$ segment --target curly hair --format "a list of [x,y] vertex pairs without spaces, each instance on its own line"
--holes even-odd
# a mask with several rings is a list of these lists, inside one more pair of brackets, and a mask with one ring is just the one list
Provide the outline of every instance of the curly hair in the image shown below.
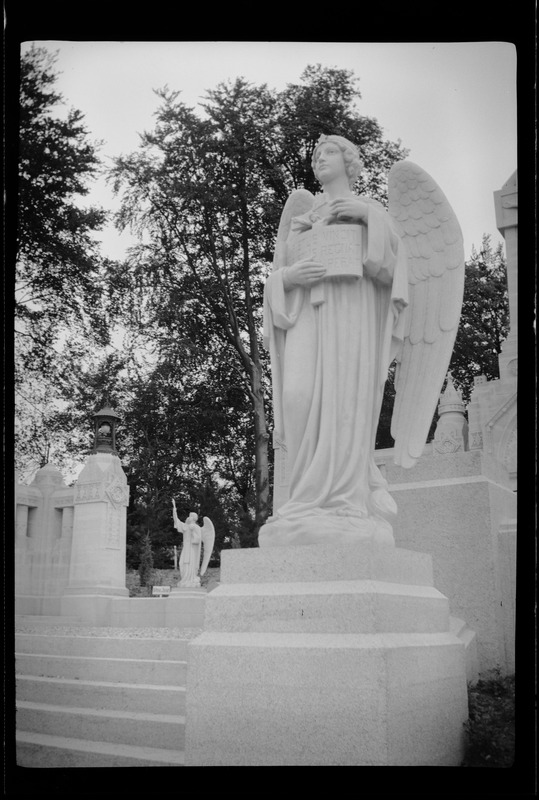
[[329,142],[336,144],[343,153],[346,171],[351,189],[356,182],[363,168],[363,163],[360,158],[358,148],[353,143],[341,136],[337,135],[321,135],[314,149],[311,164],[316,175],[315,169],[317,158],[317,151],[320,145]]

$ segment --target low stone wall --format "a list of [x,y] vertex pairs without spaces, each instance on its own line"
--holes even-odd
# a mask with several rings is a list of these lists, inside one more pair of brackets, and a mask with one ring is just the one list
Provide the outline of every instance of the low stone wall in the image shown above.
[[118,628],[130,627],[177,628],[202,627],[204,623],[204,618],[206,591],[201,589],[199,592],[189,592],[173,594],[167,597],[129,598],[115,598],[111,601],[109,625]]

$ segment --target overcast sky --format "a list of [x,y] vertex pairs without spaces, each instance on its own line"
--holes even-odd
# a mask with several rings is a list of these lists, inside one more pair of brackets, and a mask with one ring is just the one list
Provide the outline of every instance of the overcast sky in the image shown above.
[[[494,244],[501,240],[495,221],[493,192],[501,188],[517,167],[516,82],[516,52],[513,44],[501,42],[413,43],[201,42],[72,42],[38,42],[52,51],[59,51],[56,67],[62,73],[55,88],[63,94],[67,105],[82,110],[91,138],[105,141],[99,153],[104,159],[131,152],[139,146],[138,134],[153,127],[153,115],[160,102],[153,90],[166,86],[182,92],[181,98],[192,107],[201,102],[205,93],[221,82],[242,76],[254,84],[266,83],[270,89],[283,89],[287,83],[298,82],[302,72],[309,63],[352,70],[360,80],[360,114],[376,118],[388,139],[401,142],[410,152],[408,158],[422,167],[435,178],[453,206],[463,230],[466,258],[474,244],[478,250],[484,233],[491,233]],[[109,230],[103,238],[103,255],[121,259],[130,240]],[[115,209],[118,204],[100,182],[90,196],[90,201]],[[23,53],[32,44],[22,44]]]

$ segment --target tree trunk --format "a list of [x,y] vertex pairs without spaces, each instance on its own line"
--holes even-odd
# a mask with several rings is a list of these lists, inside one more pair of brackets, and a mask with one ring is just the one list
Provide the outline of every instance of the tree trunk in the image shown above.
[[255,526],[254,534],[257,538],[261,526],[265,523],[270,511],[269,496],[269,471],[268,444],[269,438],[266,421],[262,375],[262,367],[260,359],[257,330],[254,316],[252,294],[251,294],[249,221],[248,208],[245,190],[245,178],[246,170],[245,161],[243,158],[239,191],[242,221],[243,278],[248,330],[250,346],[250,373],[253,408],[255,443]]

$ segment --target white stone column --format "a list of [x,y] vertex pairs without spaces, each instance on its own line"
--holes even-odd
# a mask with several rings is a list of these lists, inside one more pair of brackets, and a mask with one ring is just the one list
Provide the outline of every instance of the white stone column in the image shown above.
[[510,330],[499,357],[500,373],[500,379],[516,379],[517,371],[517,337],[518,315],[518,253],[517,249],[518,239],[518,190],[517,171],[515,171],[500,190],[494,193],[494,198],[497,226],[505,241],[506,257],[507,281],[509,304]]
[[89,456],[75,486],[73,522],[69,581],[62,600],[62,615],[75,615],[90,624],[106,625],[110,616],[110,602],[113,597],[127,597],[129,593],[126,587],[126,511],[129,495],[127,480],[117,456],[110,453],[97,453]]
[[16,540],[17,544],[25,539],[27,534],[28,518],[28,506],[25,504],[17,504],[16,509]]
[[449,375],[446,388],[440,399],[438,410],[439,414],[439,420],[436,428],[433,445],[433,455],[439,455],[458,452],[463,452],[468,449],[468,425],[465,418],[465,407],[460,393],[455,387]]
[[29,583],[27,571],[27,539],[28,517],[28,504],[16,504],[16,527],[15,550],[15,591],[16,595],[27,593],[29,589]]
[[494,194],[497,227],[505,240],[508,296],[509,300],[510,331],[498,359],[500,376],[499,380],[486,381],[483,375],[476,379],[468,410],[468,417],[470,436],[470,450],[479,449],[483,451],[484,475],[516,492],[517,486],[516,462],[517,432],[517,384],[518,362],[517,342],[518,278],[517,247],[518,225],[518,194],[517,173],[516,170],[501,189]]
[[[61,513],[60,530],[60,535],[54,543],[54,550],[55,554],[54,567],[51,583],[51,592],[56,595],[61,596],[68,583],[71,551],[74,510],[73,505],[58,505],[63,502],[63,498],[58,498],[55,503],[55,508],[57,512]],[[72,504],[72,497],[70,501]]]

